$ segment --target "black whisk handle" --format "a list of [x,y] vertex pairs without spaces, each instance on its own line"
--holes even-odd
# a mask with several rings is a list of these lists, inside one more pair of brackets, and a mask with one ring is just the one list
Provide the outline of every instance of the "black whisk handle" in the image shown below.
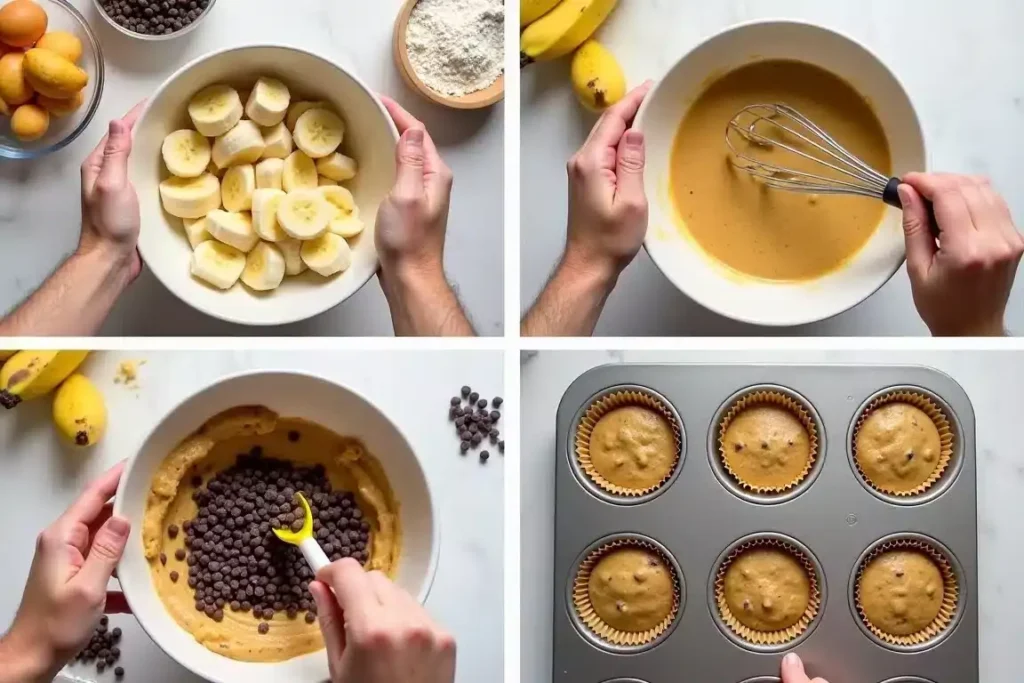
[[[902,203],[898,193],[898,188],[902,181],[900,178],[893,177],[889,181],[883,193],[883,201],[889,205],[902,210]],[[939,236],[939,228],[934,211],[934,207],[931,201],[925,199],[924,201],[926,210],[928,215],[929,229],[936,238]]]

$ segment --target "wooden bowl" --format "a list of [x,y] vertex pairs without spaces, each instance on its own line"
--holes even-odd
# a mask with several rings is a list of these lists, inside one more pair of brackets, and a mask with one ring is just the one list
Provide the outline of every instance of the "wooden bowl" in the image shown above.
[[502,100],[504,96],[504,75],[500,76],[493,84],[486,88],[460,97],[449,96],[431,89],[417,76],[409,58],[405,37],[411,14],[418,0],[407,0],[396,20],[393,41],[394,58],[399,71],[409,86],[431,101],[450,108],[467,110],[487,108]]

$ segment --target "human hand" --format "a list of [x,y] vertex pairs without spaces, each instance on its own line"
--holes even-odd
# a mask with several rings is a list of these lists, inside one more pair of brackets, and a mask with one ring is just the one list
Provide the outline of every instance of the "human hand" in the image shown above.
[[394,187],[379,209],[376,222],[376,244],[385,277],[402,277],[414,273],[443,276],[443,255],[453,178],[451,170],[445,165],[424,125],[388,96],[381,98],[401,134],[396,150],[397,175]]
[[[992,187],[987,179],[969,176],[912,173],[904,177],[899,193],[903,206],[908,269],[916,307],[933,334],[937,336],[1000,336],[1005,334],[1004,314],[1017,269],[1024,252],[1024,239],[1017,230],[1006,202]],[[932,201],[940,236],[937,244],[932,232],[923,198]]]
[[456,650],[454,639],[434,623],[424,609],[410,596],[396,586],[381,572],[366,572],[355,560],[343,559],[324,568],[317,574],[317,580],[310,583],[310,590],[316,602],[319,621],[326,645],[332,683],[452,683],[455,674]]
[[137,248],[141,220],[137,193],[128,178],[127,166],[132,147],[132,130],[145,102],[140,102],[125,117],[110,122],[108,135],[103,138],[81,167],[82,200],[82,226],[79,247],[80,252],[99,251],[114,262],[126,268],[130,282],[140,274],[142,263]]
[[10,630],[4,638],[5,648],[21,661],[10,665],[26,672],[24,680],[51,680],[61,666],[75,656],[88,642],[106,606],[107,585],[123,553],[130,531],[129,521],[113,515],[109,500],[115,492],[123,470],[122,462],[91,483],[84,492],[58,520],[41,532],[37,539],[36,550],[22,600]]
[[782,683],[828,683],[825,679],[819,678],[810,679],[805,671],[803,663],[799,656],[791,652],[783,659],[781,675]]
[[569,187],[569,219],[564,265],[614,279],[631,262],[642,246],[648,224],[648,204],[644,187],[645,143],[643,134],[630,126],[653,83],[648,82],[631,92],[621,101],[604,112],[583,146],[568,163]]

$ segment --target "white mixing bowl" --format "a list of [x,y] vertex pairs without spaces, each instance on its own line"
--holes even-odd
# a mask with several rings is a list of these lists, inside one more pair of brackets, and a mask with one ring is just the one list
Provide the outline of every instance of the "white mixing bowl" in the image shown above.
[[651,205],[650,224],[644,244],[653,261],[678,289],[710,310],[739,321],[768,326],[792,326],[826,319],[857,305],[883,286],[900,268],[906,256],[899,211],[890,207],[876,233],[855,257],[838,270],[818,280],[796,283],[774,283],[736,276],[712,259],[685,232],[670,195],[670,162],[676,134],[690,107],[712,80],[750,62],[774,59],[798,60],[824,68],[849,82],[871,103],[888,137],[895,175],[926,169],[925,140],[917,114],[902,84],[878,57],[853,39],[823,27],[792,21],[756,21],[735,26],[706,40],[682,58],[655,87],[638,114],[636,124],[646,135],[648,161],[645,185]]
[[114,512],[132,521],[132,533],[117,572],[121,587],[134,615],[151,638],[173,658],[199,676],[217,683],[277,683],[281,681],[320,681],[329,679],[328,664],[324,650],[276,663],[249,663],[233,660],[206,649],[174,621],[157,595],[143,550],[141,527],[151,480],[166,455],[207,420],[230,407],[260,403],[286,417],[303,417],[341,435],[359,438],[382,465],[397,500],[402,531],[402,545],[395,579],[398,585],[423,602],[427,598],[436,570],[440,544],[439,521],[430,485],[420,461],[400,429],[369,400],[352,390],[315,376],[292,371],[259,371],[223,378],[185,399],[158,422],[135,455],[129,459],[116,495]]
[[[254,325],[278,325],[307,319],[336,306],[358,291],[377,272],[378,260],[374,245],[373,229],[379,205],[391,189],[395,173],[395,148],[399,133],[377,96],[359,79],[329,59],[299,48],[277,45],[256,45],[226,49],[200,57],[175,72],[150,98],[135,127],[129,175],[139,194],[142,224],[139,248],[146,265],[168,289],[183,301],[208,315],[235,323]],[[190,276],[191,249],[179,219],[163,211],[157,186],[169,175],[162,161],[161,146],[166,135],[178,129],[192,127],[186,107],[193,94],[214,83],[226,83],[247,91],[261,75],[276,76],[288,86],[294,98],[328,101],[347,123],[343,149],[359,163],[359,174],[345,184],[354,195],[367,230],[353,243],[353,264],[348,270],[327,280],[309,271],[298,277],[287,277],[279,289],[265,294],[254,293],[238,283],[230,291],[217,290]]]

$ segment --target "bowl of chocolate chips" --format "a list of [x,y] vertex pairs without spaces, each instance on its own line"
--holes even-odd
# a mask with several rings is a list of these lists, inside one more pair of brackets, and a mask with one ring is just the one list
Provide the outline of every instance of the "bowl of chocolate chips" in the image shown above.
[[196,28],[212,10],[216,0],[92,0],[100,13],[110,25],[119,31],[134,38],[146,40],[166,40],[184,35]]
[[328,680],[329,672],[316,606],[308,587],[315,577],[298,550],[278,539],[273,529],[300,527],[305,514],[297,495],[302,493],[312,511],[314,536],[331,561],[355,560],[367,571],[382,572],[420,601],[425,601],[434,577],[439,549],[439,520],[426,472],[416,452],[396,424],[368,399],[346,387],[314,375],[288,371],[256,371],[224,378],[186,398],[160,419],[128,462],[115,501],[115,512],[132,521],[132,533],[117,572],[124,595],[143,628],[175,660],[207,680],[224,683]]

